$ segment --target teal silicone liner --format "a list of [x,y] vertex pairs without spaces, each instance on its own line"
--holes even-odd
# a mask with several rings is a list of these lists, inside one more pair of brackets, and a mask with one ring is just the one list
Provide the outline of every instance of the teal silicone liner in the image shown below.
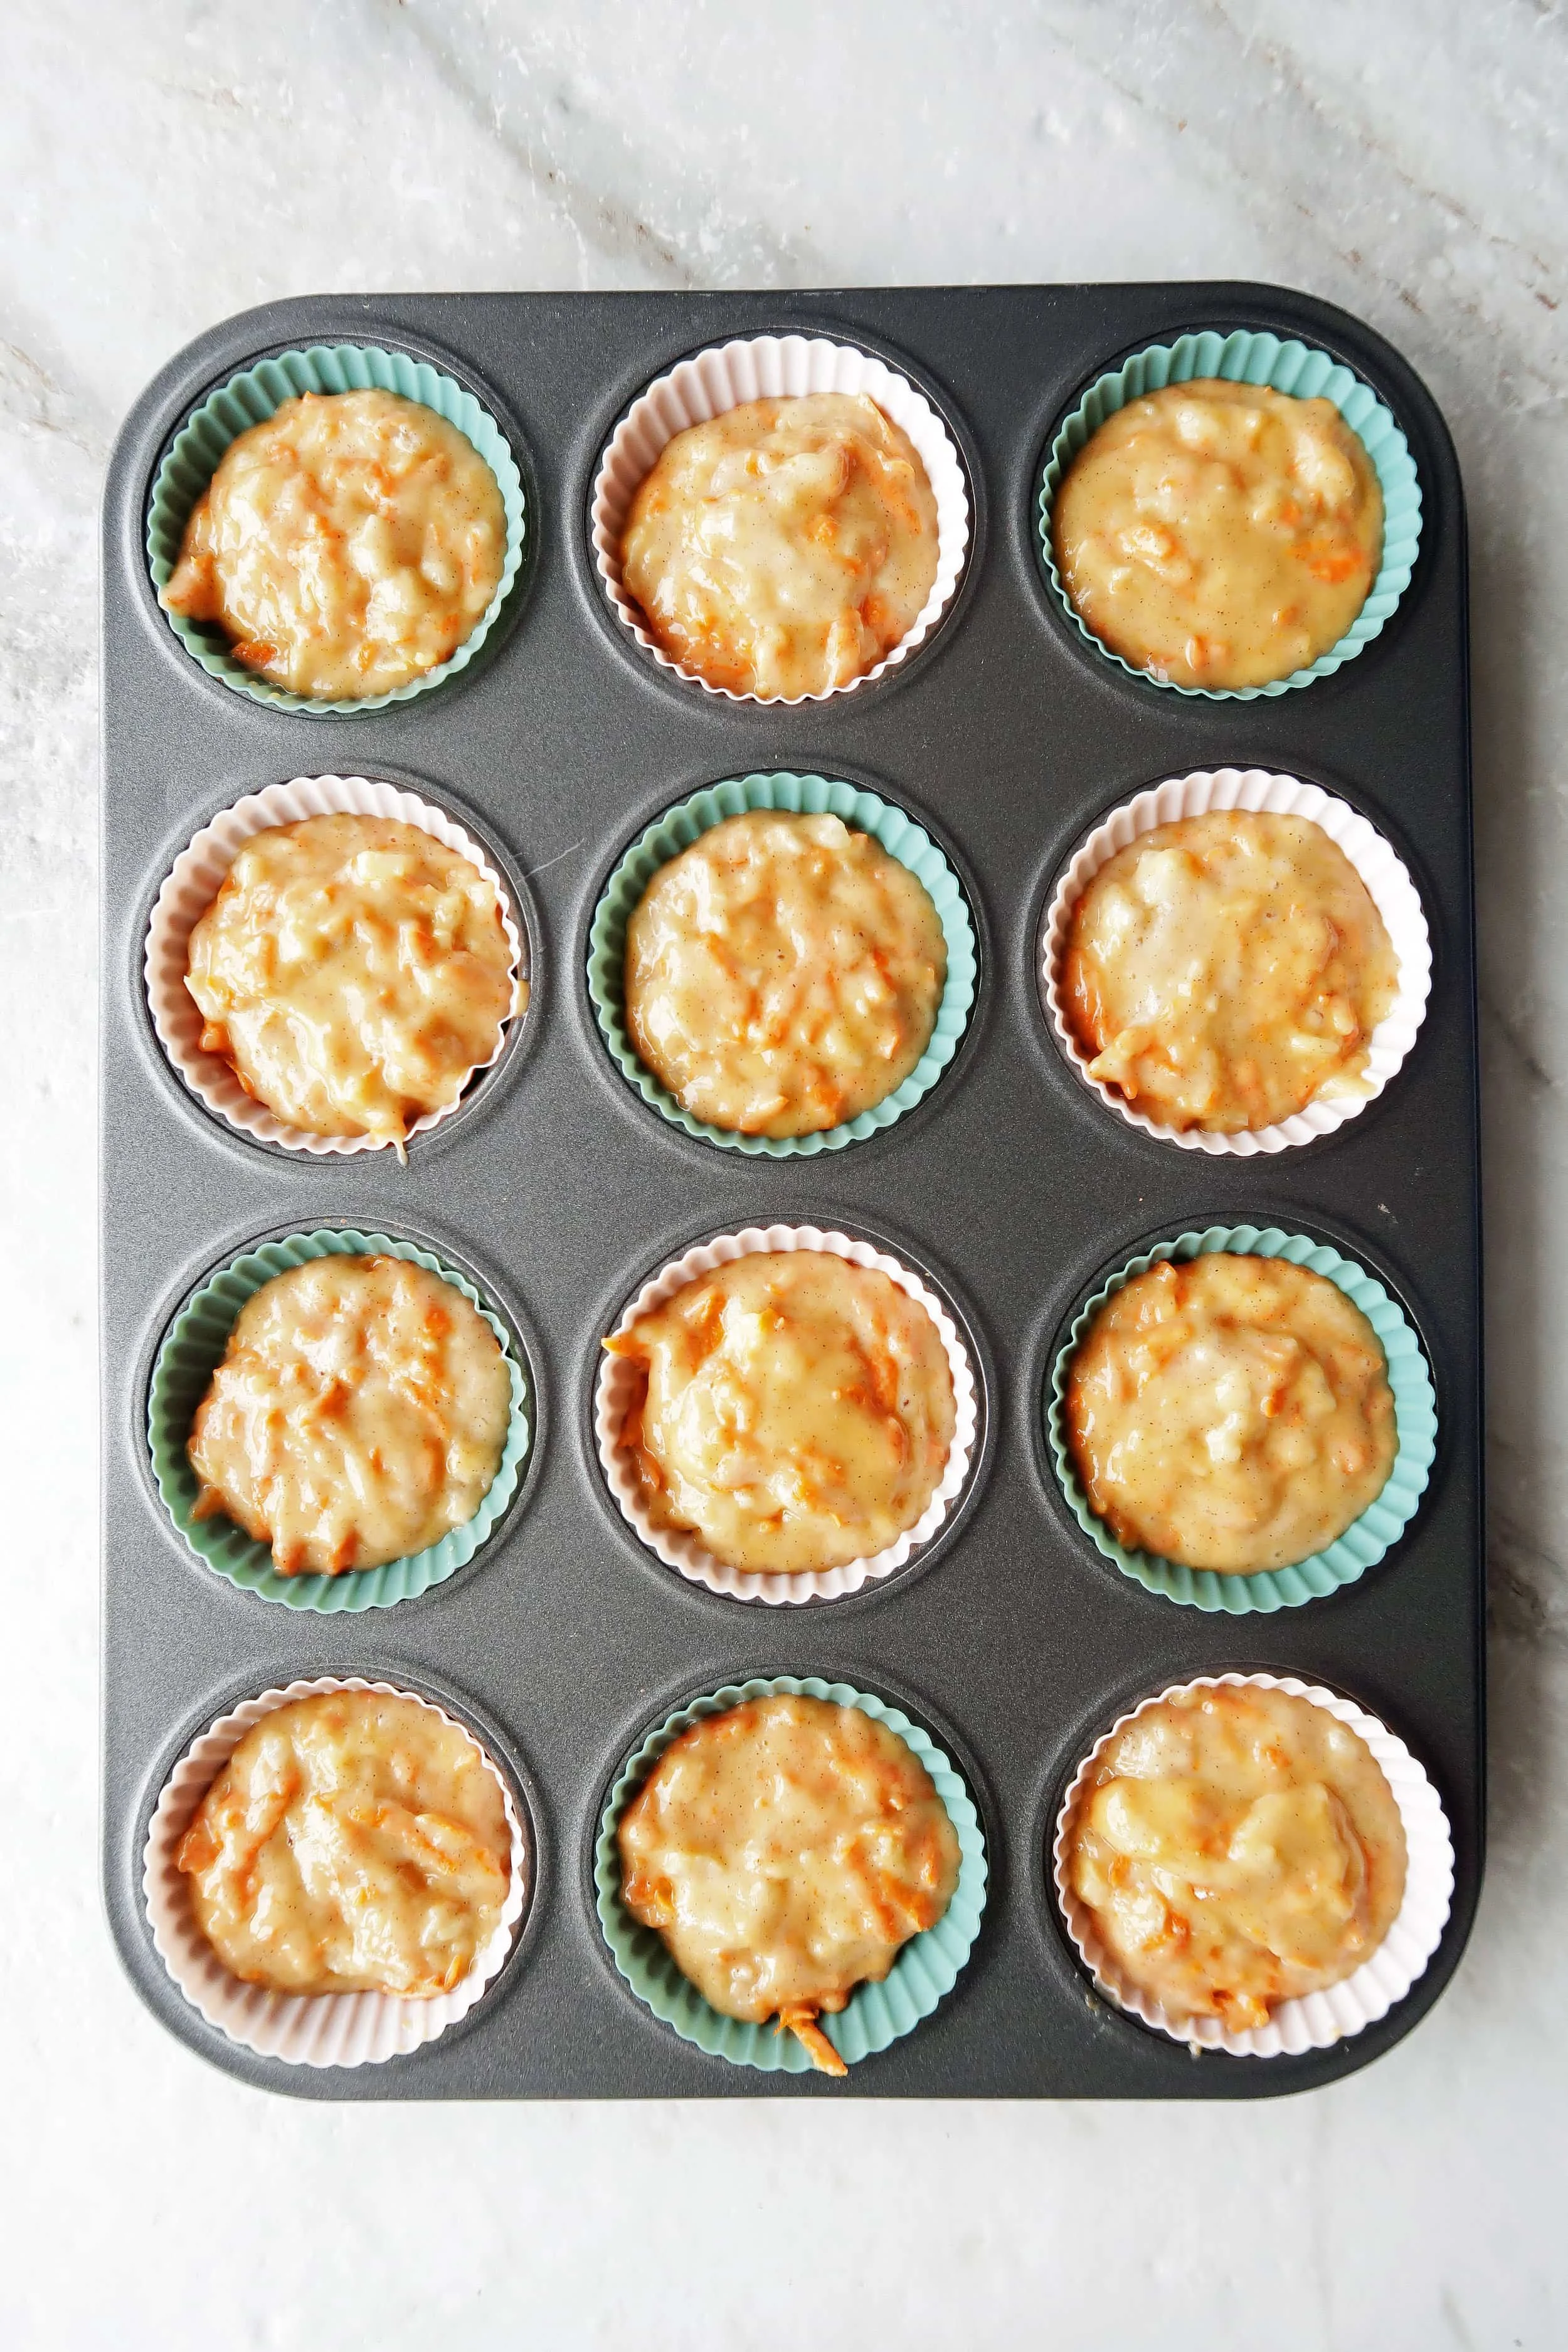
[[[1326,1596],[1355,1581],[1386,1555],[1415,1515],[1436,1453],[1436,1423],[1434,1389],[1420,1342],[1401,1309],[1377,1280],[1332,1248],[1279,1229],[1242,1226],[1186,1232],[1136,1256],[1101,1285],[1084,1305],[1053,1365],[1046,1402],[1047,1435],[1058,1476],[1073,1516],[1101,1553],[1144,1590],[1208,1612],[1268,1613]],[[1374,1501],[1331,1545],[1297,1564],[1248,1575],[1221,1575],[1122,1547],[1093,1510],[1076,1475],[1066,1435],[1064,1397],[1071,1360],[1097,1312],[1126,1282],[1163,1259],[1182,1262],[1219,1251],[1286,1259],[1331,1280],[1366,1315],[1383,1348],[1395,1406],[1397,1450],[1387,1481]]]
[[[1421,487],[1405,435],[1389,410],[1352,372],[1324,351],[1265,332],[1208,331],[1146,348],[1096,382],[1060,425],[1050,446],[1038,499],[1038,532],[1042,565],[1065,614],[1084,641],[1131,677],[1195,698],[1226,700],[1274,696],[1332,674],[1378,635],[1409,583],[1419,544],[1422,515]],[[1127,662],[1095,635],[1075,611],[1056,563],[1050,529],[1055,496],[1068,466],[1099,427],[1130,401],[1200,376],[1265,386],[1293,396],[1328,398],[1361,439],[1377,471],[1385,509],[1381,566],[1360,614],[1343,637],[1309,667],[1262,685],[1227,689],[1196,688],[1156,677]]]
[[[158,1349],[149,1386],[148,1438],[153,1478],[173,1522],[193,1556],[232,1585],[268,1601],[325,1615],[387,1607],[438,1586],[470,1560],[504,1514],[517,1489],[532,1444],[527,1375],[510,1335],[468,1279],[420,1246],[377,1233],[322,1228],[266,1243],[239,1255],[207,1277],[177,1314]],[[243,1307],[266,1283],[300,1264],[331,1255],[387,1255],[416,1264],[452,1284],[483,1316],[503,1349],[511,1385],[510,1420],[500,1467],[475,1517],[425,1550],[372,1568],[329,1575],[281,1576],[273,1566],[268,1549],[223,1516],[197,1521],[193,1515],[199,1487],[185,1450],[194,1416]]]
[[905,1943],[884,1982],[859,1984],[842,2013],[820,2018],[821,2029],[847,2064],[853,2065],[912,2031],[952,1989],[975,1941],[986,1899],[987,1863],[978,1814],[963,1779],[944,1754],[900,1709],[845,1684],[787,1675],[731,1685],[695,1699],[652,1729],[625,1761],[603,1813],[595,1852],[596,1909],[616,1968],[639,2000],[686,2040],[710,2055],[767,2073],[812,2072],[811,2057],[793,2034],[724,2016],[713,2009],[681,1972],[658,1935],[634,1919],[622,1904],[617,1832],[622,1814],[655,1763],[677,1737],[692,1724],[750,1699],[788,1693],[858,1707],[896,1732],[924,1765],[958,1834],[961,1851],[960,1877],[948,1910],[932,1927]]
[[233,658],[222,631],[164,611],[163,616],[184,647],[207,673],[230,688],[270,709],[318,715],[353,715],[408,700],[466,667],[484,643],[516,578],[522,558],[526,530],[522,480],[510,447],[496,421],[471,393],[428,363],[377,346],[339,345],[288,351],[233,376],[196,408],[176,436],[155,478],[147,517],[146,545],[152,578],[160,597],[175,566],[188,518],[231,443],[242,433],[268,419],[286,400],[308,393],[332,394],[374,388],[395,393],[434,410],[463,433],[491,469],[502,496],[507,525],[507,547],[501,579],[489,607],[447,661],[400,688],[360,699],[318,699],[300,696],[257,676]]
[[[668,809],[646,828],[616,865],[600,898],[590,931],[587,979],[599,1028],[613,1059],[629,1085],[668,1121],[693,1138],[732,1150],[780,1159],[838,1150],[891,1126],[932,1089],[963,1040],[978,983],[975,932],[963,892],[950,864],[925,831],[900,809],[869,791],[816,773],[755,772],[718,782]],[[870,835],[923,884],[937,911],[947,944],[947,973],[931,1040],[917,1066],[895,1090],[848,1122],[796,1138],[773,1139],[720,1129],[689,1113],[640,1060],[626,1026],[624,1005],[624,961],[627,922],[658,869],[723,820],[759,810],[836,815],[852,828]]]

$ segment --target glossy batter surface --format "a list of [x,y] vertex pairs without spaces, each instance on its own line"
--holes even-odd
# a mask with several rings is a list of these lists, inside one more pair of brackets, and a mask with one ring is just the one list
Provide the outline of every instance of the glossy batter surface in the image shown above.
[[1058,565],[1072,605],[1095,635],[1133,667],[1185,686],[1229,690],[1287,677],[1335,646],[1361,612],[1381,562],[1384,514],[1377,473],[1361,440],[1327,399],[1302,400],[1266,388],[1202,378],[1136,399],[1105,421],[1073,461],[1057,499],[1051,531]]
[[797,2033],[822,2070],[842,2075],[846,2066],[816,2024],[818,2014],[842,2011],[858,1983],[885,1979],[904,1942],[942,1918],[959,1879],[958,1835],[922,1764],[900,1738],[859,1708],[783,1694],[748,1701],[689,1727],[664,1753],[623,1817],[618,1834],[625,1901],[636,1917],[659,1932],[682,1972],[721,2014],[759,2022],[773,2017]]
[[511,1842],[500,1786],[471,1738],[429,1707],[395,1696],[342,1691],[307,1697],[268,1715],[246,1734],[199,1807],[177,1851],[198,1924],[224,1964],[238,1978],[298,1996],[369,1990],[426,2000],[454,1989],[493,1937],[510,1886]]
[[1124,1546],[1220,1574],[1256,1572],[1303,1560],[1332,1541],[1373,1502],[1386,1482],[1397,1448],[1394,1403],[1378,1337],[1360,1309],[1328,1278],[1279,1259],[1220,1252],[1178,1265],[1163,1263],[1132,1278],[1100,1309],[1073,1358],[1064,1402],[1072,1458],[1093,1508]]
[[200,1485],[195,1517],[225,1514],[270,1549],[279,1572],[335,1574],[417,1553],[473,1517],[500,1468],[510,1412],[510,1374],[495,1333],[454,1284],[398,1258],[331,1255],[289,1270],[264,1285],[244,1306],[194,1421],[188,1451]]
[[1063,1010],[1091,1074],[1161,1126],[1228,1133],[1264,1128],[1293,1115],[1316,1097],[1361,1091],[1371,1036],[1397,995],[1398,962],[1382,917],[1354,866],[1322,827],[1304,818],[1237,811],[1214,811],[1158,826],[1117,853],[1090,880],[1072,912],[1063,966]]
[[370,1135],[401,1147],[413,1122],[458,1100],[474,1070],[493,1056],[504,1022],[527,1005],[527,982],[515,979],[497,890],[476,865],[416,827],[396,820],[344,813],[321,815],[259,833],[241,848],[213,904],[192,929],[186,985],[203,1016],[202,1049],[227,1059],[247,1091],[296,1128],[321,1135]]
[[831,1128],[879,1102],[910,1074],[929,1043],[946,974],[946,949],[940,917],[919,879],[868,834],[848,829],[838,817],[762,811],[723,820],[656,873],[627,925],[625,967],[626,1018],[639,1056],[689,1111],[722,1129],[786,1138]]
[[1363,1740],[1323,1708],[1282,1691],[1224,1688],[1197,1689],[1144,1710],[1107,1745],[1068,1827],[1066,1875],[1128,1979],[1161,2003],[1173,2019],[1215,2015],[1237,2032],[1267,2023],[1274,2006],[1350,1977],[1383,1943],[1404,1899],[1406,1844],[1393,1790]]
[[937,506],[923,466],[910,438],[868,397],[828,393],[750,402],[673,436],[634,496],[622,540],[623,581],[666,653],[714,686],[770,699],[821,693],[870,670],[907,634],[929,598],[938,570]]
[[490,468],[464,434],[432,409],[391,393],[371,389],[292,398],[230,444],[186,524],[179,561],[161,596],[166,608],[195,621],[220,625],[243,666],[302,697],[355,700],[394,690],[447,661],[489,606],[504,571],[507,534],[502,496]]
[[939,1329],[919,1302],[880,1271],[810,1249],[742,1256],[693,1281],[605,1344],[642,1375],[621,1436],[635,1463],[644,1506],[653,1524],[692,1530],[715,1559],[742,1570],[775,1574],[825,1570],[878,1554],[919,1520],[942,1476],[956,1426],[952,1377]]

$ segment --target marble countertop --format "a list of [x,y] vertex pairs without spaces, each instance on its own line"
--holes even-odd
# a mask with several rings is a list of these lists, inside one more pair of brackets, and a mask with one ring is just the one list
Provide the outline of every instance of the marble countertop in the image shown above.
[[[1558,1248],[1568,1108],[1568,14],[1558,1],[1344,0],[1044,0],[1031,7],[807,0],[631,11],[594,0],[279,0],[263,11],[182,0],[16,0],[0,32],[0,142],[13,233],[0,243],[0,981],[10,1043],[0,1161],[0,1442],[23,1516],[8,1549],[13,1683],[3,1816],[11,1888],[0,2200],[14,2252],[0,2274],[0,2336],[27,2348],[489,2345],[816,2347],[1129,2343],[1193,2352],[1546,2352],[1568,2340],[1563,2084],[1568,1979],[1568,1261]],[[213,320],[273,295],[326,289],[737,286],[1242,276],[1293,283],[1358,310],[1405,351],[1449,416],[1470,496],[1490,1349],[1493,1806],[1489,1877],[1468,1958],[1431,2019],[1377,2066],[1327,2092],[1261,2106],[312,2107],[258,2097],[194,2061],[145,2015],[119,1972],[100,1916],[96,1862],[96,1541],[93,1525],[94,1192],[95,520],[102,466],[120,416],[164,356]]]

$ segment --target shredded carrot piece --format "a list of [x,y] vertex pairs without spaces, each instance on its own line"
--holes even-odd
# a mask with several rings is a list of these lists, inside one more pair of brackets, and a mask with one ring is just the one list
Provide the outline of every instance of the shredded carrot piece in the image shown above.
[[808,2005],[799,2004],[780,2008],[775,2032],[790,2031],[801,2043],[817,2070],[836,2078],[847,2076],[847,2065],[817,2024],[817,2012]]

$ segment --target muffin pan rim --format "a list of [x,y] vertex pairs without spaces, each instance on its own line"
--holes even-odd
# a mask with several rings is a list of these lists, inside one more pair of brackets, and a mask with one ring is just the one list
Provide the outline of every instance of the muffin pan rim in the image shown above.
[[[879,772],[883,774],[898,774],[902,780],[902,774],[905,774],[905,769],[900,768],[900,763],[896,760],[891,760],[891,757],[886,757],[886,760],[882,760],[879,763]],[[811,739],[811,763],[816,767],[823,767],[825,770],[830,762],[830,758],[821,752],[816,745],[816,739]],[[1258,308],[1268,308],[1277,300],[1277,297],[1272,297],[1272,292],[1268,289],[1256,289],[1260,299],[1258,303]],[[826,300],[835,303],[835,309],[837,306],[844,306],[844,308],[853,308],[853,301],[856,301],[856,298],[851,294],[844,294],[844,297],[831,297]],[[975,575],[973,572],[969,572],[969,577],[959,591],[959,595],[963,595],[963,588],[973,588],[973,583],[975,583]],[[945,640],[950,646],[952,650],[952,640],[950,640],[950,633],[947,633],[947,625],[942,625],[942,629],[938,635],[938,640]],[[914,311],[914,315],[920,315],[920,297],[910,297],[910,306]],[[1159,2088],[1162,2088],[1162,2084],[1159,2084],[1159,2077],[1154,2077],[1154,2079],[1150,2079],[1150,2084],[1147,2084],[1147,2088],[1152,2088],[1152,2091],[1156,2091],[1159,2095]],[[931,1228],[927,1228],[921,1221],[917,1221],[921,1231],[921,1243],[926,1239],[926,1234]],[[823,320],[823,329],[826,331],[832,331],[832,320]],[[842,1216],[835,1216],[831,1221],[837,1221],[837,1223],[846,1223],[848,1219]],[[598,300],[594,297],[589,297],[582,299],[585,306]],[[1311,1223],[1311,1218],[1298,1218],[1298,1223]],[[957,1712],[960,1720],[963,1716],[963,1710],[956,1706],[954,1706],[954,1712]],[[754,1205],[752,1202],[748,1202],[748,1213],[754,1213]],[[1173,334],[1173,327],[1163,327],[1163,331],[1166,331],[1166,334]],[[421,1223],[427,1225],[431,1222],[421,1213]],[[1074,289],[1065,289],[1065,294],[1068,294],[1068,299],[1074,297]],[[1422,546],[1422,560],[1425,560],[1425,555],[1427,555],[1427,546]],[[975,1310],[983,1310],[983,1301],[978,1301],[975,1305]],[[344,1209],[348,1205],[348,1202],[339,1202],[339,1209]],[[905,1224],[910,1221],[910,1212],[905,1208]],[[360,1216],[357,1220],[357,1223],[363,1223],[368,1219],[363,1216]],[[1427,475],[1422,474],[1422,485],[1427,485]],[[1008,992],[1011,992],[1011,971],[1008,971]],[[941,301],[942,297],[928,297],[932,301]],[[912,329],[912,339],[916,341],[920,337]],[[744,303],[749,300],[744,297],[738,297],[738,301]],[[1321,318],[1321,306],[1314,306],[1317,310],[1320,318]],[[1301,762],[1298,762],[1298,760],[1293,760],[1293,767],[1300,767]],[[860,331],[856,331],[856,341],[860,341]],[[1159,294],[1159,289],[1145,289],[1145,291],[1152,291],[1152,294]],[[355,1202],[353,1202],[353,1206],[360,1206],[360,1202],[357,1202],[357,1197],[355,1197]],[[1441,421],[1437,421],[1436,427],[1441,434]],[[1363,2058],[1356,2058],[1356,2066],[1360,2063],[1363,2063]],[[1020,289],[1020,294],[1026,294],[1031,289]],[[687,2084],[688,2088],[696,2088],[696,2084]],[[1396,408],[1396,414],[1401,414],[1401,421],[1404,421],[1404,415]],[[953,2084],[958,2088],[962,2088],[962,2081]],[[868,297],[868,301],[876,301],[872,297]],[[1290,297],[1284,297],[1284,301],[1290,301]],[[969,1296],[969,1289],[963,1292],[963,1296]],[[941,381],[941,372],[938,372],[938,381]],[[1323,2079],[1323,2077],[1310,2077],[1310,2079]],[[708,2084],[708,2088],[715,2088],[711,2084]],[[1339,2072],[1344,2072],[1344,2067],[1340,2067]],[[1287,2084],[1282,2084],[1279,2088],[1284,2088]],[[496,299],[496,301],[503,301],[503,299]],[[900,1679],[908,1679],[908,1674],[903,1677]],[[1310,1155],[1316,1160],[1319,1155]],[[289,1223],[296,1223],[296,1221],[289,1221]],[[996,936],[1002,936],[1001,930]],[[1438,485],[1439,489],[1445,485]],[[896,785],[897,792],[900,785]],[[415,1628],[408,1628],[410,1633]],[[752,299],[752,303],[758,299]],[[836,759],[832,764],[837,764]],[[999,983],[1000,989],[1004,983]],[[795,1206],[794,1201],[790,1206]],[[381,1204],[378,1204],[378,1209],[381,1209]],[[296,313],[289,313],[289,315],[296,315]],[[914,1679],[920,1679],[920,1677],[914,1677]],[[679,302],[679,298],[676,299]],[[757,330],[757,331],[762,331],[762,330]],[[936,368],[932,370],[936,373]],[[916,377],[920,380],[920,375]],[[1234,1206],[1234,1204],[1229,1204],[1229,1206]],[[936,1236],[932,1238],[936,1241]],[[1114,294],[1114,289],[1111,293]]]

